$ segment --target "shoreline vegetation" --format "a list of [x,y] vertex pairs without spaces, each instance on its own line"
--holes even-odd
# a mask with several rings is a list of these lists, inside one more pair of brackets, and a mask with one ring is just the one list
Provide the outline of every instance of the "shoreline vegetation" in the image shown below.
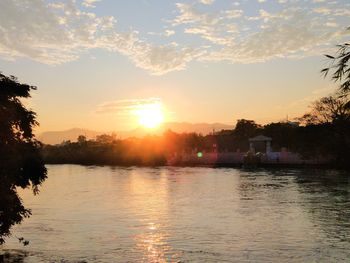
[[160,168],[164,167],[185,168],[209,168],[218,169],[223,168],[246,169],[308,169],[326,169],[344,171],[349,171],[349,167],[340,166],[330,163],[318,164],[312,163],[291,164],[287,163],[262,163],[250,164],[238,163],[214,164],[187,163],[175,164],[170,164],[164,163],[148,165],[150,164],[111,164],[107,163],[103,164],[87,163],[46,163],[46,165],[79,165],[87,167],[103,167],[107,166],[109,167],[132,168]]
[[[70,164],[95,165],[140,166],[199,166],[222,167],[316,167],[344,168],[349,169],[350,159],[350,136],[349,132],[350,122],[348,116],[343,116],[335,121],[319,123],[302,122],[282,122],[272,123],[262,126],[251,120],[242,119],[237,121],[235,128],[231,130],[224,130],[206,135],[195,133],[178,133],[167,131],[161,136],[147,136],[140,138],[117,139],[115,134],[98,135],[95,139],[88,140],[82,135],[78,137],[76,142],[65,141],[57,145],[42,145],[42,155],[46,164]],[[272,138],[271,149],[267,152],[266,145],[258,142],[252,150],[249,144],[249,139],[259,135],[263,135]]]

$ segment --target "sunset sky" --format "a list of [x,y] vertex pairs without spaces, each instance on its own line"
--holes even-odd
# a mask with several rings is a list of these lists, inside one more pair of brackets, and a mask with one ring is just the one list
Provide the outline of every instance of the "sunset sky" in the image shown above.
[[346,0],[331,1],[319,0],[243,0],[239,1],[219,0],[193,0],[181,1],[153,0],[81,0],[55,1],[33,0],[0,0],[0,71],[7,75],[15,75],[22,81],[39,87],[28,104],[37,114],[41,125],[38,131],[61,130],[77,127],[101,131],[124,130],[135,128],[138,124],[135,112],[143,104],[156,104],[162,106],[165,121],[206,122],[219,122],[233,124],[240,118],[253,119],[261,123],[295,117],[305,112],[310,102],[335,90],[335,84],[321,77],[320,71],[328,62],[322,55],[335,52],[335,45],[350,39],[345,29],[350,25],[350,2]]

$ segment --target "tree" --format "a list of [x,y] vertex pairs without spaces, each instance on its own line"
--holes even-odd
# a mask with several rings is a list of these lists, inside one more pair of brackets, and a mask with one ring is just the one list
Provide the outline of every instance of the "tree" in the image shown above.
[[332,163],[344,167],[349,167],[350,161],[350,108],[347,107],[348,101],[346,96],[342,96],[338,93],[322,98],[312,103],[311,107],[311,111],[305,114],[299,119],[305,126],[298,130],[298,140],[295,142],[300,142],[297,147],[299,152],[305,156],[327,156],[333,158]]
[[87,140],[86,136],[82,135],[79,135],[77,139],[78,144],[82,145],[86,143],[87,141]]
[[296,133],[298,129],[298,125],[286,122],[278,122],[276,123],[270,123],[264,126],[263,133],[266,136],[273,138],[273,146],[274,150],[279,151],[282,147],[286,147],[291,150],[295,150],[293,148],[296,144]]
[[[337,46],[338,50],[334,56],[330,55],[324,55],[332,61],[329,66],[321,70],[325,77],[331,72],[331,77],[334,81],[339,83],[339,88],[340,96],[345,98],[344,107],[350,110],[350,101],[348,98],[350,91],[350,43],[345,43]],[[350,27],[346,29],[350,30]]]
[[329,55],[324,55],[331,60],[330,66],[321,70],[325,77],[331,72],[331,77],[335,82],[339,82],[340,84],[339,89],[344,95],[348,95],[350,91],[350,46],[349,42],[344,44],[338,45],[338,50],[337,54],[333,56]]
[[256,135],[261,126],[255,123],[256,122],[252,120],[239,119],[237,122],[236,126],[234,130],[234,134],[240,139],[246,139],[246,140]]
[[346,96],[339,96],[337,93],[332,95],[324,97],[316,101],[311,104],[311,111],[303,115],[299,120],[305,124],[309,125],[312,124],[320,124],[337,122],[342,121],[350,121],[350,108],[347,107],[348,101]]
[[112,144],[117,140],[116,138],[116,134],[114,133],[110,134],[112,135],[104,134],[96,136],[96,140],[98,143],[105,144]]
[[22,201],[18,195],[17,188],[32,188],[34,195],[39,192],[39,187],[46,178],[47,171],[40,154],[40,150],[41,144],[35,138],[33,131],[33,127],[38,125],[35,112],[27,109],[22,103],[21,99],[30,98],[30,92],[36,89],[36,87],[21,83],[13,76],[6,76],[0,73],[0,171],[0,244],[5,243],[5,237],[10,236],[10,230],[13,225],[21,223],[23,219],[31,215],[31,211],[23,206]]

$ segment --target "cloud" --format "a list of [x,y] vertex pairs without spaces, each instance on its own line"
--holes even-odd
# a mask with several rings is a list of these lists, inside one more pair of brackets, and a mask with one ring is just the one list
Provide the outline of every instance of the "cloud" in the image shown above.
[[101,1],[102,0],[83,0],[82,5],[89,8],[95,8],[96,6],[94,4]]
[[202,51],[190,48],[179,48],[175,45],[170,44],[168,45],[153,46],[142,42],[135,41],[130,41],[130,45],[126,46],[123,39],[121,41],[117,41],[118,45],[114,47],[115,50],[124,54],[128,56],[135,64],[137,66],[148,71],[154,75],[161,75],[172,71],[176,71],[185,69],[187,64],[188,63],[196,58],[204,52]]
[[327,23],[326,21],[326,26],[330,27],[334,27],[334,28],[338,27],[338,24],[337,23],[332,21],[328,21]]
[[167,36],[171,36],[175,34],[175,31],[173,30],[165,30],[165,31],[164,35]]
[[[20,57],[25,57],[45,64],[59,64],[78,59],[81,54],[92,49],[105,49],[127,55],[137,66],[157,75],[163,74],[171,71],[184,69],[187,63],[194,59],[200,52],[194,49],[183,47],[177,47],[173,44],[163,45],[155,45],[147,43],[140,39],[136,31],[120,32],[116,29],[116,18],[107,16],[99,17],[95,13],[81,11],[76,5],[74,0],[50,4],[42,0],[1,0],[0,5],[0,54],[4,58],[12,59]],[[97,1],[85,0],[83,4],[90,5]],[[168,37],[173,34],[173,30],[167,30]]]
[[96,112],[98,114],[116,114],[121,116],[126,115],[131,115],[129,114],[144,107],[145,105],[162,104],[162,100],[160,98],[152,97],[153,98],[135,99],[130,99],[120,100],[105,102],[99,105],[98,106]]
[[303,98],[292,101],[286,104],[277,106],[279,109],[283,109],[288,111],[292,113],[295,111],[294,113],[299,112],[300,116],[305,110],[305,108],[310,107],[310,103],[314,102],[322,97],[327,96],[332,93],[332,90],[334,93],[334,87],[324,87],[326,88],[317,89],[313,90],[310,95],[307,96]]
[[237,32],[235,23],[227,23],[227,19],[228,20],[242,16],[243,11],[238,9],[231,9],[215,14],[205,13],[201,12],[193,5],[181,3],[176,3],[179,13],[172,22],[172,26],[186,25],[184,32],[188,34],[197,35],[204,39],[216,44],[222,45],[226,45],[230,43],[232,39],[225,36],[227,32],[233,33]]
[[[211,54],[213,60],[227,60],[233,62],[239,62],[248,63],[265,61],[277,57],[286,57],[288,58],[303,57],[307,55],[321,54],[320,48],[333,40],[338,39],[343,35],[337,31],[329,31],[320,20],[318,17],[311,19],[309,14],[302,10],[295,9],[293,10],[286,10],[276,14],[270,14],[266,12],[261,12],[261,17],[264,21],[264,27],[258,32],[251,33],[237,43],[224,47],[220,50]],[[330,22],[327,26],[334,26]]]
[[232,9],[234,10],[229,10],[225,11],[226,17],[227,18],[238,18],[242,16],[243,12],[242,10],[236,9]]
[[[314,8],[311,6],[289,5],[288,7],[272,13],[262,9],[258,11],[259,16],[251,17],[246,17],[237,21],[230,21],[230,18],[241,17],[243,14],[243,10],[228,10],[218,13],[207,13],[199,12],[194,5],[186,4],[177,4],[179,13],[172,22],[174,26],[184,25],[184,33],[198,35],[216,45],[207,52],[200,60],[207,61],[221,61],[225,60],[234,63],[253,63],[266,61],[275,58],[299,58],[322,53],[322,49],[337,42],[345,36],[345,30],[336,21],[336,15],[345,16],[341,9],[320,7]],[[254,21],[255,25],[251,26]]]
[[313,10],[314,12],[319,14],[323,14],[327,15],[331,13],[331,9],[324,7],[320,7],[318,8],[314,8]]
[[58,64],[77,59],[81,53],[100,46],[100,39],[99,35],[110,30],[114,27],[115,19],[112,17],[98,17],[93,13],[80,11],[73,1],[61,3],[48,4],[42,0],[2,0],[0,3],[0,54],[15,57],[26,57],[43,63],[52,64]]
[[206,5],[210,5],[214,3],[213,2],[216,0],[199,0],[199,2]]
[[186,24],[199,23],[209,25],[213,25],[217,24],[218,20],[218,16],[214,16],[206,13],[202,13],[197,10],[196,10],[194,6],[190,4],[181,3],[177,3],[176,6],[178,8],[179,14],[173,21],[173,25]]
[[[227,8],[205,8],[201,4],[216,5],[214,0],[192,0],[192,3],[176,3],[176,13],[163,28],[163,32],[151,34],[160,38],[160,42],[152,43],[147,40],[147,32],[139,32],[133,29],[122,31],[118,28],[117,18],[110,16],[100,16],[85,7],[93,8],[99,0],[83,0],[79,2],[72,0],[59,1],[37,0],[0,0],[0,56],[4,59],[14,60],[18,58],[25,58],[52,65],[64,63],[78,59],[81,55],[95,49],[101,49],[125,55],[138,67],[154,75],[159,75],[174,71],[185,69],[191,61],[227,61],[231,63],[254,63],[279,57],[288,58],[303,57],[322,53],[322,49],[343,39],[346,19],[350,14],[348,9],[342,7],[341,3],[316,0],[312,1],[279,0],[274,3],[281,6],[274,11],[262,9],[247,13],[245,9],[238,9],[239,2],[234,2]],[[183,39],[177,38],[181,31],[186,34]]]

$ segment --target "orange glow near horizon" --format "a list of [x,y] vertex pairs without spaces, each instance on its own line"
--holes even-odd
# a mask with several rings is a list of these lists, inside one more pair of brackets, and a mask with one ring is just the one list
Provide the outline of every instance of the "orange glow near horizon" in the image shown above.
[[157,102],[158,103],[143,104],[140,108],[135,111],[136,117],[137,115],[139,125],[146,128],[153,129],[159,126],[164,120],[164,116],[162,104]]

